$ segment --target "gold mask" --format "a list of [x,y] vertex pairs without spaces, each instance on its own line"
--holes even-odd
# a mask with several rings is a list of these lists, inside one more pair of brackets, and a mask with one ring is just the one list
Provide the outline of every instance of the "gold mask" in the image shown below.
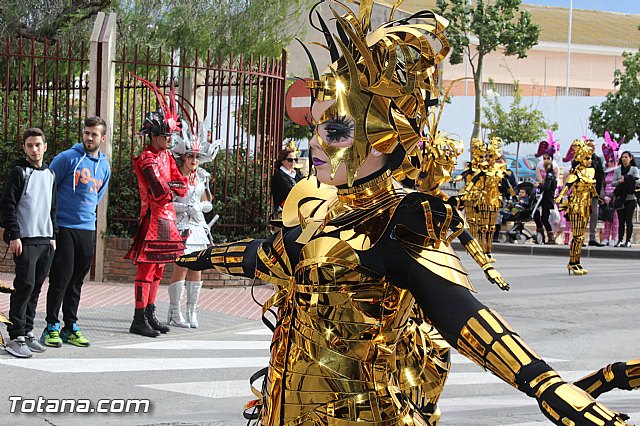
[[[449,46],[444,36],[444,30],[449,22],[436,14],[428,14],[416,19],[421,22],[415,24],[398,21],[385,23],[374,31],[369,31],[371,2],[361,1],[360,14],[356,14],[343,4],[335,1],[331,3],[344,9],[347,13],[341,16],[331,8],[343,35],[329,38],[330,46],[325,46],[328,50],[341,53],[321,78],[307,82],[307,87],[313,89],[317,101],[335,100],[334,104],[326,110],[315,124],[321,124],[329,120],[353,120],[353,142],[348,146],[336,146],[316,134],[320,145],[330,159],[332,178],[341,162],[346,164],[348,186],[352,186],[360,166],[364,163],[372,148],[381,153],[390,154],[401,144],[406,153],[414,152],[429,118],[429,109],[439,95],[437,87],[437,65],[448,54]],[[434,41],[439,42],[438,50],[434,50]]]

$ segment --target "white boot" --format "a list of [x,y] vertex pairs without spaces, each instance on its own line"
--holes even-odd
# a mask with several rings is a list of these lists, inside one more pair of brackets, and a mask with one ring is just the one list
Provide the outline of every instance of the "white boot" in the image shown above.
[[190,324],[184,320],[180,307],[181,301],[184,289],[185,281],[176,281],[178,282],[171,283],[168,288],[170,303],[168,314],[168,325],[183,328],[190,328]]
[[186,319],[192,328],[198,328],[197,310],[197,306],[200,293],[202,286],[202,281],[185,281],[186,286],[187,290],[187,306]]

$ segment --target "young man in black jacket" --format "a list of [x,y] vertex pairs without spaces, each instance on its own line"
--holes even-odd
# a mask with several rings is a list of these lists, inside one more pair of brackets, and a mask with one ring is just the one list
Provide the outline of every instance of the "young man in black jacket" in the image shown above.
[[5,349],[9,353],[17,357],[28,358],[32,356],[32,352],[43,352],[45,349],[34,336],[33,330],[36,308],[42,285],[49,272],[55,249],[55,240],[57,232],[56,215],[57,204],[55,175],[44,161],[44,154],[47,149],[46,139],[42,130],[35,128],[26,129],[23,135],[23,148],[27,158],[16,162],[6,178],[4,189],[0,202],[0,220],[4,227],[9,241],[9,249],[13,255],[15,266],[14,292],[11,296],[9,318],[12,323],[8,328],[10,340]]

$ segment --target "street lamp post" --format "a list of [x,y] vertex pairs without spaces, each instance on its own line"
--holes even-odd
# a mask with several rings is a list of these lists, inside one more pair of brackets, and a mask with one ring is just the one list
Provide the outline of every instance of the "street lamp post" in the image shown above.
[[565,96],[569,96],[570,75],[571,53],[571,47],[572,25],[572,20],[573,0],[570,0],[569,22],[568,29],[568,36],[567,59],[566,82]]

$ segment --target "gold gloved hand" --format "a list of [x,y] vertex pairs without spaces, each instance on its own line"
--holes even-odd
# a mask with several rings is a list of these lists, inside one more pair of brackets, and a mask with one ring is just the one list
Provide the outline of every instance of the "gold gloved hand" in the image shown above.
[[573,383],[578,387],[584,390],[594,398],[598,398],[602,394],[614,389],[618,389],[631,390],[640,388],[640,358],[625,362],[618,362],[611,364]]
[[508,283],[504,279],[500,273],[491,266],[491,263],[488,263],[484,265],[483,264],[482,268],[484,272],[487,279],[492,283],[496,285],[501,289],[505,291],[508,291],[510,287]]
[[543,414],[556,425],[582,425],[587,426],[591,425],[610,426],[628,426],[627,420],[629,416],[613,412],[603,405],[597,402],[586,392],[576,386],[563,381],[555,371],[551,370],[541,375],[530,384]]

